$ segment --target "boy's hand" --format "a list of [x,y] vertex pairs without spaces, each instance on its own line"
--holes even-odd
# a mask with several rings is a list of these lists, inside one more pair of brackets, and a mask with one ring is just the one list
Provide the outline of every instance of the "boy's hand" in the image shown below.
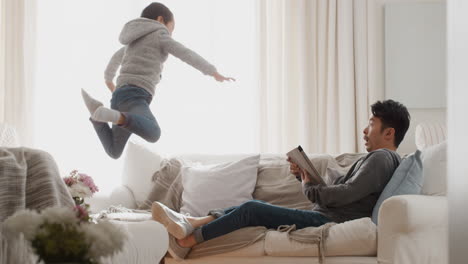
[[213,77],[214,77],[216,81],[220,82],[229,81],[235,81],[235,79],[231,77],[226,77],[222,75],[217,72],[216,71],[213,75]]
[[106,84],[109,89],[112,93],[115,91],[115,86],[113,82],[111,81],[106,81]]

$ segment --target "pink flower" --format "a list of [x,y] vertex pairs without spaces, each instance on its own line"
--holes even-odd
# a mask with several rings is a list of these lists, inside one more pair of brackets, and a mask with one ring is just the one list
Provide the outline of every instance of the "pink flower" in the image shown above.
[[90,218],[89,217],[88,211],[86,209],[79,205],[76,205],[73,209],[76,213],[76,215],[80,221],[81,222],[88,222]]
[[69,176],[71,177],[64,177],[63,179],[66,185],[70,187],[71,186],[76,183],[76,181],[73,177]]
[[68,177],[64,177],[63,179],[69,190],[72,197],[79,197],[81,198],[92,197],[93,194],[99,191],[99,188],[95,184],[92,178],[88,175],[83,173],[79,173],[78,170],[73,170]]
[[80,181],[86,185],[91,191],[93,193],[94,193],[100,190],[98,188],[95,184],[92,178],[89,176],[83,173],[78,173],[79,181]]

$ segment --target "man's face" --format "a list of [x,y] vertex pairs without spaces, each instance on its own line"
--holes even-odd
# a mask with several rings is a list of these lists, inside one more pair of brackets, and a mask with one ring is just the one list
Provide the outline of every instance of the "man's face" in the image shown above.
[[387,129],[382,130],[382,123],[380,119],[379,118],[372,115],[369,120],[368,126],[363,130],[364,135],[363,138],[365,142],[365,146],[367,151],[370,152],[384,147],[388,145],[388,135],[386,135]]

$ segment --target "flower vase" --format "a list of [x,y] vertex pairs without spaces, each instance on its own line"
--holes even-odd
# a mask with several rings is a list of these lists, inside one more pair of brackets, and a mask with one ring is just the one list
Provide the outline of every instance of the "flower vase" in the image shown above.
[[73,197],[73,199],[75,203],[75,205],[82,205],[84,202],[84,198],[80,197]]

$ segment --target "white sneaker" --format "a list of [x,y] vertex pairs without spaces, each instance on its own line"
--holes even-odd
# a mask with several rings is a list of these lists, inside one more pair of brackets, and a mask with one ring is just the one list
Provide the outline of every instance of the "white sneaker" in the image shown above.
[[185,215],[176,212],[167,207],[161,203],[155,201],[152,206],[153,219],[164,225],[169,233],[178,239],[182,239],[193,233],[194,229],[192,225],[188,221]]

